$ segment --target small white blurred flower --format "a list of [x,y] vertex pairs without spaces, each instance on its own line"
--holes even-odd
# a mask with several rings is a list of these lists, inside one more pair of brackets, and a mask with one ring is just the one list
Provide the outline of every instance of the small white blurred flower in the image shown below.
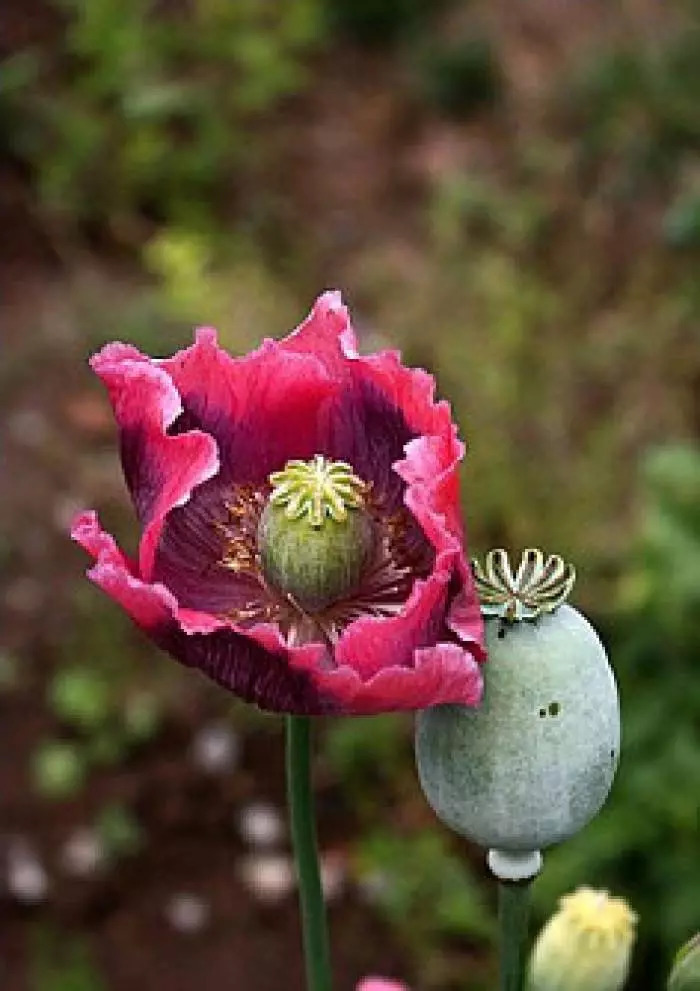
[[193,739],[191,747],[191,757],[197,767],[209,774],[216,774],[230,772],[237,763],[240,750],[239,740],[234,731],[226,723],[209,723],[200,729]]
[[278,810],[269,803],[261,802],[256,802],[244,807],[239,814],[238,821],[239,831],[244,841],[251,846],[259,848],[273,847],[281,843],[286,834],[285,824]]
[[7,888],[17,901],[27,905],[37,905],[44,901],[48,895],[49,885],[49,878],[38,856],[25,841],[21,840],[10,845],[7,860]]
[[92,829],[86,827],[75,830],[62,847],[60,860],[62,868],[67,873],[79,877],[88,877],[96,873],[103,865],[105,858],[105,851],[99,835]]
[[528,991],[619,991],[626,981],[635,934],[636,916],[624,899],[610,896],[606,891],[598,891],[582,886],[574,892],[561,898],[558,910],[546,924],[537,938],[530,961]]
[[239,874],[244,885],[258,901],[268,905],[273,905],[282,901],[294,890],[296,883],[295,869],[291,860],[288,856],[273,854],[264,854],[260,855],[252,855],[243,859],[239,866]]
[[325,900],[330,902],[340,897],[345,887],[347,880],[346,858],[340,851],[333,851],[321,856],[320,872],[322,889]]
[[165,915],[168,922],[176,931],[185,935],[195,935],[203,930],[210,920],[210,906],[205,900],[196,895],[189,893],[179,893],[172,896],[165,908]]

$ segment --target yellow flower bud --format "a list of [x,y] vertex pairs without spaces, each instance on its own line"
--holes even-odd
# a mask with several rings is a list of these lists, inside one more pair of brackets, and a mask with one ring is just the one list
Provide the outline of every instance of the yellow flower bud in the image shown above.
[[530,961],[528,991],[619,991],[624,985],[628,972],[637,916],[622,898],[608,896],[608,892],[582,887],[560,899],[559,909],[546,924],[537,938]]

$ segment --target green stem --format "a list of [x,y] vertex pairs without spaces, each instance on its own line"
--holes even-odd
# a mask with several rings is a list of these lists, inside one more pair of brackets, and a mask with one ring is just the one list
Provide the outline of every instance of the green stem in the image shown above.
[[297,868],[307,983],[307,991],[331,991],[331,971],[325,908],[320,875],[311,780],[310,739],[310,717],[289,715],[287,719],[287,792],[293,845]]
[[513,882],[500,880],[498,885],[499,895],[500,963],[501,970],[500,979],[500,991],[522,991],[524,984],[525,959],[528,930],[530,880]]

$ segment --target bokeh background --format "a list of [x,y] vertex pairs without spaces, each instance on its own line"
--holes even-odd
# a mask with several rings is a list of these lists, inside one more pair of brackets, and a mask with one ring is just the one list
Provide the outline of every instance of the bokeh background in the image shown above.
[[[435,372],[469,442],[463,494],[472,551],[540,545],[578,563],[576,600],[602,631],[621,685],[625,739],[619,776],[606,809],[584,833],[550,853],[534,892],[537,922],[553,911],[558,896],[585,882],[625,896],[641,917],[631,988],[660,988],[674,948],[700,927],[700,345],[700,5],[666,0],[2,0],[0,7],[0,435],[0,985],[4,991],[186,991],[199,987],[265,991],[303,987],[294,886],[284,819],[281,721],[246,708],[154,651],[83,577],[86,561],[65,536],[74,510],[94,505],[129,547],[136,540],[105,397],[85,366],[88,353],[115,336],[162,355],[189,342],[194,324],[216,324],[224,344],[237,353],[295,326],[323,287],[342,287],[366,349],[400,345],[407,360]],[[495,986],[494,897],[478,851],[438,827],[420,794],[412,762],[410,717],[319,722],[317,770],[321,842],[339,991],[370,971],[404,977],[419,991],[477,991]]]

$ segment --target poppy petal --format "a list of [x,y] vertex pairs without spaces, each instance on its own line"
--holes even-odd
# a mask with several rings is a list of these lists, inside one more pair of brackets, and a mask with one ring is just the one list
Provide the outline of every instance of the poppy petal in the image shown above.
[[206,328],[198,331],[194,345],[159,363],[159,367],[170,377],[181,399],[183,412],[173,425],[173,432],[196,429],[203,430],[216,439],[221,455],[221,476],[225,483],[261,483],[290,458],[308,459],[319,451],[318,421],[323,406],[337,392],[338,384],[315,355],[285,353],[277,342],[266,339],[257,350],[242,358],[234,358],[219,347],[213,330]]
[[320,666],[325,650],[318,643],[290,649],[274,629],[262,627],[249,635],[234,628],[232,624],[203,612],[180,608],[173,594],[161,584],[147,584],[134,574],[133,566],[118,548],[113,538],[102,529],[94,512],[85,512],[76,517],[71,532],[73,537],[96,561],[87,576],[120,605],[157,645],[187,666],[199,668],[206,675],[240,697],[272,711],[321,714],[339,711],[339,702],[319,686],[310,673]]
[[[95,560],[89,576],[121,605],[155,642],[187,666],[196,667],[234,693],[265,708],[283,712],[365,714],[448,703],[476,704],[482,691],[479,661],[484,659],[483,630],[474,585],[466,557],[460,509],[458,467],[464,453],[447,403],[434,401],[434,379],[424,371],[404,368],[394,351],[361,357],[346,309],[337,293],[324,293],[299,328],[281,342],[267,340],[250,355],[235,359],[219,348],[213,330],[201,329],[193,346],[158,362],[121,343],[106,346],[93,360],[93,366],[107,386],[118,423],[125,476],[143,529],[137,562],[126,557],[90,512],[77,519],[72,534]],[[292,599],[272,609],[264,595],[273,596],[258,571],[257,515],[266,496],[269,475],[293,458],[307,460],[317,454],[347,462],[372,488],[372,516],[382,533],[391,579],[382,589],[382,611],[371,599],[371,576],[358,592],[356,610],[329,631],[320,617],[302,615]],[[303,629],[312,642],[294,642]]]
[[140,569],[144,577],[150,576],[163,522],[170,509],[186,503],[195,487],[213,476],[220,469],[216,440],[202,431],[192,431],[172,437],[166,432],[182,410],[180,399],[171,380],[154,362],[130,346],[115,343],[105,346],[90,363],[107,387],[120,430],[120,447],[125,476],[139,518],[144,528],[139,551]]

